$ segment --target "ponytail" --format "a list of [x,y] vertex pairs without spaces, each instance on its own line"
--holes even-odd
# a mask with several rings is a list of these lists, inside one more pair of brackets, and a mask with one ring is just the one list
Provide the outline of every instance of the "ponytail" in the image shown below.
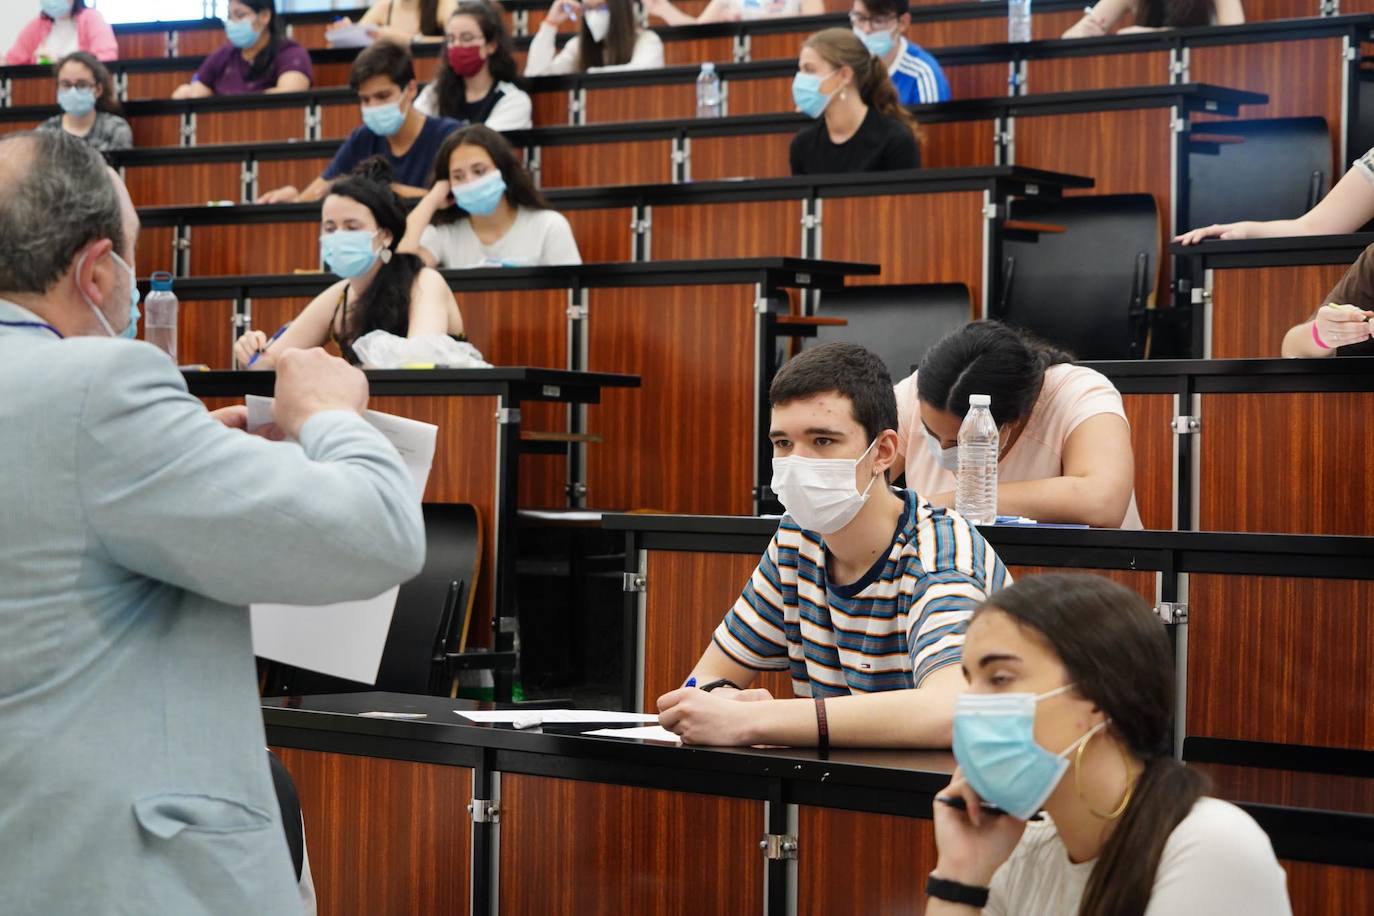
[[847,67],[854,73],[855,87],[864,103],[885,116],[897,119],[907,126],[920,141],[921,133],[915,118],[907,108],[902,105],[883,62],[869,51],[867,47],[849,28],[830,28],[814,34],[803,45],[812,49],[823,59],[836,68]]

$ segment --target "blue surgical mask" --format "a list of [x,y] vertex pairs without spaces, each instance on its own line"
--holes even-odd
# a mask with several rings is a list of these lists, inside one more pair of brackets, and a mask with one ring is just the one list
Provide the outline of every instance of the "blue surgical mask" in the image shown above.
[[952,473],[957,473],[959,451],[957,445],[947,448],[942,447],[940,441],[927,430],[923,430],[928,451],[941,468]]
[[1070,684],[1039,695],[1029,693],[961,694],[956,702],[953,727],[953,751],[963,775],[981,799],[1022,820],[1027,820],[1040,810],[1068,768],[1068,755],[1108,723],[1104,719],[1057,755],[1046,750],[1033,739],[1037,702],[1065,693],[1075,685]]
[[869,50],[870,54],[876,57],[883,58],[891,51],[895,44],[892,30],[872,32],[865,32],[855,26],[854,32]]
[[139,305],[141,294],[138,288],[134,269],[118,255],[111,250],[110,256],[122,266],[129,274],[130,299],[128,324],[119,334],[115,332],[100,307],[81,292],[82,297],[95,314],[100,324],[110,337],[136,338],[138,321],[141,316]]
[[364,107],[362,111],[362,118],[365,126],[374,133],[382,137],[390,137],[399,132],[405,121],[407,115],[402,111],[399,100],[395,102]]
[[332,272],[341,277],[351,279],[361,276],[369,271],[378,258],[378,252],[372,247],[376,233],[363,230],[345,231],[341,230],[321,236],[321,251],[324,262]]
[[54,20],[71,16],[72,4],[71,0],[40,0],[40,5],[42,12],[50,18]]
[[795,105],[802,112],[812,118],[818,118],[823,114],[833,95],[820,92],[821,77],[814,74],[798,72],[794,79],[792,90]]
[[225,31],[227,39],[234,47],[242,50],[251,47],[258,39],[261,33],[254,26],[252,17],[245,17],[241,19],[225,19]]
[[93,89],[68,88],[70,89],[59,89],[57,96],[57,102],[65,113],[75,116],[84,116],[94,109],[96,100]]
[[481,216],[489,215],[496,210],[506,191],[507,187],[501,172],[494,170],[474,180],[453,188],[452,192],[457,206],[470,214]]

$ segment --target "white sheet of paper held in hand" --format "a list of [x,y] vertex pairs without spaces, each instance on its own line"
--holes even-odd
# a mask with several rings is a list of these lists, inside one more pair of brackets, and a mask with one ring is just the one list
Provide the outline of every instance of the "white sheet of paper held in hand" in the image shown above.
[[[295,606],[259,603],[251,606],[253,646],[257,656],[313,671],[368,684],[375,683],[400,586],[373,597],[323,606]],[[437,426],[368,410],[363,417],[392,441],[410,471],[419,497],[423,494],[433,460],[437,436]],[[249,432],[273,421],[272,398],[251,395],[247,399]]]
[[346,26],[340,26],[331,30],[326,33],[326,40],[331,48],[362,48],[370,46],[375,39],[374,31],[372,27],[354,23]]

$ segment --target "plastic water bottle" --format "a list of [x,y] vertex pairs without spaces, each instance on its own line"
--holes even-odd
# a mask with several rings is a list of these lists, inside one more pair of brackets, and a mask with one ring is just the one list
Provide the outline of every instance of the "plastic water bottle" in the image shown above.
[[969,397],[970,409],[961,426],[958,435],[958,466],[955,505],[956,511],[972,524],[994,524],[996,519],[1000,437],[998,428],[990,411],[990,396],[974,394]]
[[171,273],[157,272],[151,276],[151,291],[145,301],[145,316],[144,320],[145,340],[166,352],[175,363],[178,359],[177,330],[179,302],[173,291]]
[[722,116],[722,104],[721,81],[715,70],[715,63],[707,61],[702,64],[696,83],[697,117],[702,118],[718,118]]
[[1022,43],[1031,41],[1032,36],[1031,25],[1031,0],[1008,0],[1008,42],[1013,43]]

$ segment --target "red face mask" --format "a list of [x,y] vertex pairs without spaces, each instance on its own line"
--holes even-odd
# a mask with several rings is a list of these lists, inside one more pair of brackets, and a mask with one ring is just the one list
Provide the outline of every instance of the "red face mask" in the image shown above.
[[451,68],[459,77],[469,78],[479,73],[485,64],[480,46],[452,46],[447,49],[447,58]]

